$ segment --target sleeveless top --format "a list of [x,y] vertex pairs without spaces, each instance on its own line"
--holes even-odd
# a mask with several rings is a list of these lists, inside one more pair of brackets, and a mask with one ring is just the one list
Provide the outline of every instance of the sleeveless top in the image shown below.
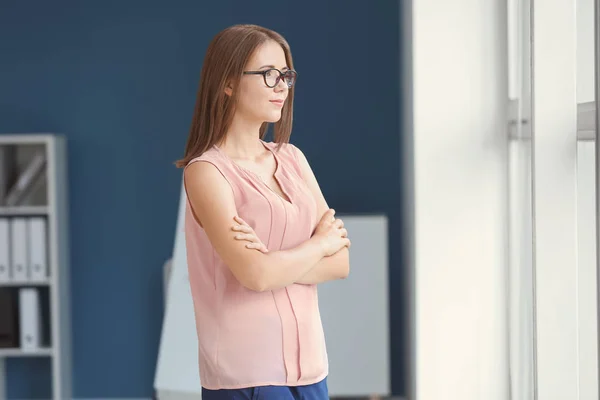
[[[258,292],[246,288],[239,283],[214,249],[205,232],[194,217],[189,200],[186,202],[185,229],[188,271],[194,308],[199,354],[199,366],[201,385],[208,389],[232,389],[269,385],[292,386],[314,384],[328,375],[328,360],[318,302],[316,285],[293,284],[277,290]],[[296,247],[310,238],[318,221],[316,200],[303,180],[295,145],[285,143],[278,151],[275,143],[260,141],[272,153],[276,162],[275,178],[289,201],[275,192],[254,173],[238,165],[216,146],[189,162],[208,162],[215,166],[229,183],[233,192],[238,215],[247,222],[270,251],[284,250]]]

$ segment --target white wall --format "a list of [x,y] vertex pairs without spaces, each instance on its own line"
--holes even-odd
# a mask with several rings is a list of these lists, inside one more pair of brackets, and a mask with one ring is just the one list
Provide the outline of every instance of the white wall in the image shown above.
[[[580,400],[598,400],[598,349],[596,247],[596,242],[595,177],[595,143],[591,141],[578,143],[577,152],[577,250],[578,264],[577,269],[578,301],[579,372]],[[594,101],[594,0],[577,0],[577,40],[576,45],[577,59],[577,103],[583,103]]]
[[505,400],[508,396],[508,364],[506,299],[507,265],[507,110],[508,90],[506,12],[506,0],[415,0],[412,5],[413,101],[414,212],[415,226],[414,248],[416,372],[416,399],[421,400],[455,399],[468,400]]
[[536,297],[536,361],[538,398],[545,400],[578,399],[577,286],[577,210],[576,181],[577,177],[576,118],[576,1],[553,0],[535,1],[533,12],[533,63],[534,101],[533,113],[534,133],[534,216]]
[[576,53],[577,51],[577,102],[581,103],[594,101],[594,0],[576,0],[577,42]]
[[579,372],[579,400],[598,400],[598,347],[597,290],[596,258],[595,165],[595,143],[592,141],[578,142],[577,149],[577,249],[578,264],[577,268],[578,304]]

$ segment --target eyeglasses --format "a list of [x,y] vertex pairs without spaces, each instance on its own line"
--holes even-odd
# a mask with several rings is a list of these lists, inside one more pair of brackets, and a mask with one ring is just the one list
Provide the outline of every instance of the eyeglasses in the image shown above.
[[268,87],[273,88],[283,79],[287,85],[288,89],[292,88],[295,83],[297,76],[297,72],[293,70],[287,70],[284,72],[274,68],[260,71],[244,71],[243,74],[252,75],[263,75],[264,81]]

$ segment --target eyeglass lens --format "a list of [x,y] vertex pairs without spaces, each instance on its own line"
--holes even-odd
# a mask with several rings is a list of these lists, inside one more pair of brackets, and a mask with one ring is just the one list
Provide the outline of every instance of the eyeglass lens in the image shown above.
[[[279,71],[274,69],[269,69],[265,74],[265,80],[267,85],[271,87],[276,86],[281,78]],[[290,89],[294,85],[296,76],[295,72],[288,70],[283,73],[283,77],[284,81]]]

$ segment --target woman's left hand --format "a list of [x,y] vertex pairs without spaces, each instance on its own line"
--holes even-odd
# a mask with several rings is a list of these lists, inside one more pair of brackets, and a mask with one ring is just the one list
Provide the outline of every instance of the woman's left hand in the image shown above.
[[237,240],[242,240],[250,242],[245,246],[250,249],[255,249],[264,253],[267,253],[268,251],[267,247],[263,244],[254,231],[243,219],[237,216],[233,219],[240,225],[234,225],[231,229],[239,233],[237,233],[234,238]]

